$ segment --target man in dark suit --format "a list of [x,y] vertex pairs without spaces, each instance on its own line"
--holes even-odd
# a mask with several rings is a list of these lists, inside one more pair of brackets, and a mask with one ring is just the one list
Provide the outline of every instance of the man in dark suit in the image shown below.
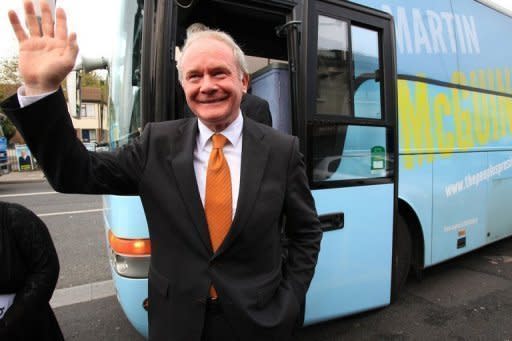
[[[15,12],[8,13],[20,46],[20,72],[25,82],[19,93],[2,104],[3,109],[23,134],[28,145],[40,163],[50,183],[57,191],[79,193],[105,193],[140,196],[147,218],[152,246],[151,263],[149,273],[149,337],[153,340],[289,340],[294,329],[302,323],[305,296],[314,272],[321,239],[321,231],[306,177],[297,139],[243,117],[240,108],[241,95],[247,90],[248,76],[243,53],[228,34],[212,31],[199,32],[187,38],[178,68],[188,105],[197,118],[148,124],[138,139],[112,153],[89,153],[76,137],[60,86],[61,82],[72,69],[78,50],[75,33],[67,34],[65,13],[57,8],[55,31],[48,4],[42,2],[42,33],[39,29],[32,2],[24,2],[29,34],[25,33]],[[285,250],[281,240],[283,231],[288,241]]]

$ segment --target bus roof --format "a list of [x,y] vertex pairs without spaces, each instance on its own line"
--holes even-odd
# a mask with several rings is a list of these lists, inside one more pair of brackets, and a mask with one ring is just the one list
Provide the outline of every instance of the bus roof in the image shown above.
[[476,1],[493,9],[510,17],[512,17],[512,11],[506,8],[501,6],[494,2],[490,0],[476,0]]

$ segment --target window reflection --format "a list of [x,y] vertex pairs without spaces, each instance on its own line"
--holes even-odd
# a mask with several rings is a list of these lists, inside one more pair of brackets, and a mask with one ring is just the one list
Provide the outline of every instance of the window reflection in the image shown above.
[[323,16],[319,16],[318,21],[318,43],[317,86],[317,113],[321,114],[340,115],[350,115],[350,64],[348,46],[348,26],[347,22]]
[[312,127],[310,137],[312,141],[312,162],[313,166],[312,173],[313,181],[317,182],[371,178],[387,177],[391,175],[393,164],[387,149],[388,143],[387,139],[388,135],[385,127],[333,124],[325,126]]
[[381,109],[381,93],[380,66],[378,46],[378,32],[363,28],[354,25],[351,27],[352,47],[352,52],[354,63],[354,105],[355,117],[373,118],[378,119],[382,118]]

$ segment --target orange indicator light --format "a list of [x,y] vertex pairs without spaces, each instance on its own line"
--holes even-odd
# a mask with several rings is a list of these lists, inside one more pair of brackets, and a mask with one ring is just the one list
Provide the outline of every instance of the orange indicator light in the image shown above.
[[125,239],[116,237],[109,229],[108,235],[110,244],[113,250],[117,253],[123,255],[145,256],[151,254],[151,243],[149,239]]

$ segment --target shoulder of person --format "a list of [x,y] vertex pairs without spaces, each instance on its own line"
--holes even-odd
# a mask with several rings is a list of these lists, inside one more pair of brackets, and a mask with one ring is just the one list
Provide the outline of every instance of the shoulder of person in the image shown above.
[[35,214],[29,209],[22,205],[17,203],[0,201],[0,209],[6,209],[8,214],[15,214],[24,215],[35,216]]
[[150,128],[151,130],[156,132],[161,131],[167,131],[170,129],[180,129],[184,126],[188,125],[189,124],[193,124],[197,121],[195,117],[187,117],[189,118],[185,118],[174,120],[165,121],[157,122],[152,122],[147,124],[146,128]]
[[141,137],[143,140],[148,138],[152,139],[171,139],[174,137],[179,135],[178,132],[185,130],[185,128],[191,124],[196,124],[197,119],[194,117],[192,118],[186,118],[175,120],[164,121],[158,122],[151,122],[146,124],[142,132]]
[[41,219],[32,211],[20,204],[8,202],[0,202],[0,220],[2,224],[6,224],[6,228],[13,232],[20,238],[28,238],[32,231],[39,230],[41,226],[45,226]]
[[289,134],[280,131],[265,124],[256,121],[248,117],[244,117],[244,120],[247,120],[250,127],[250,129],[256,129],[263,134],[266,138],[270,138],[272,140],[276,140],[275,144],[276,143],[282,143],[286,144],[291,143],[295,140],[295,137]]
[[[22,205],[16,203],[6,202],[0,202],[0,209],[3,210],[3,214],[7,214],[11,220],[11,225],[25,222],[29,221],[40,220],[34,212]],[[5,207],[5,210],[2,208]]]

